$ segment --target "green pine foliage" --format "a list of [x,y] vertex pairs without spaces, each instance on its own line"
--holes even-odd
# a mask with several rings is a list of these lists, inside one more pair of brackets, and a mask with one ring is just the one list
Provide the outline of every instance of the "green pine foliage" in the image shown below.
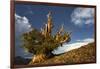
[[[60,42],[55,40],[55,36],[54,38],[55,34],[54,36],[51,35],[50,37],[46,38],[38,31],[38,30],[34,29],[32,31],[25,33],[22,35],[22,39],[23,43],[22,47],[26,50],[24,51],[34,54],[46,54],[50,53],[59,46],[60,46]],[[62,40],[67,36],[69,35],[66,33],[62,36],[60,37],[62,37],[61,40]]]

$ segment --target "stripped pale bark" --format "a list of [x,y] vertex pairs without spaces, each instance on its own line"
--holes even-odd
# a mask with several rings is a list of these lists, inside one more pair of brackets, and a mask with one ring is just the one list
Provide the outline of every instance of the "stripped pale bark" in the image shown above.
[[38,63],[43,61],[47,58],[46,55],[42,54],[38,54],[40,55],[34,55],[32,59],[32,63]]

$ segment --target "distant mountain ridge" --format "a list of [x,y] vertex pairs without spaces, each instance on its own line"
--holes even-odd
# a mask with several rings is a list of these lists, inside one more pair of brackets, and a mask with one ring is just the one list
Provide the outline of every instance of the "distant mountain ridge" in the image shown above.
[[20,56],[16,56],[18,57],[15,57],[14,64],[17,65],[27,65],[31,60],[32,59],[28,59],[27,57],[27,59]]

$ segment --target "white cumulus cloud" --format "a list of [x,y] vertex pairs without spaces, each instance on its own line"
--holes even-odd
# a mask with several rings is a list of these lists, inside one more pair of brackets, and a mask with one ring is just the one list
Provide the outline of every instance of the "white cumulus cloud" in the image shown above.
[[16,33],[20,33],[21,34],[25,32],[31,31],[32,29],[31,24],[29,22],[28,18],[24,16],[23,17],[18,15],[19,14],[15,14],[15,27]]
[[77,40],[76,42],[69,44],[65,44],[61,47],[60,47],[52,52],[55,54],[58,54],[70,51],[71,50],[79,48],[88,44],[94,42],[94,39],[92,38],[88,38],[81,40]]
[[[20,45],[21,47],[21,42],[22,42],[20,37],[23,33],[28,32],[32,30],[31,24],[29,22],[28,18],[24,16],[23,17],[17,14],[15,14],[15,42],[16,40],[15,45],[15,55],[18,56],[25,56],[24,53],[25,55],[24,49],[21,48]],[[20,53],[20,54],[19,55],[19,53]]]
[[75,9],[74,10],[71,15],[71,19],[72,23],[74,23],[76,25],[81,25],[86,24],[87,25],[95,23],[94,22],[94,8],[85,8],[79,7]]

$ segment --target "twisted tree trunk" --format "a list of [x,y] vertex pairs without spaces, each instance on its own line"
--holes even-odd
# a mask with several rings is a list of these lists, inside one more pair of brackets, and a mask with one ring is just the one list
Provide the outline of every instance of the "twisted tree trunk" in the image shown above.
[[44,61],[49,58],[51,58],[55,55],[54,54],[50,52],[47,54],[42,54],[34,55],[30,63],[28,64],[30,65],[37,64],[35,63],[40,63]]
[[32,59],[32,63],[39,63],[43,61],[47,58],[45,54],[37,54],[39,55],[34,55]]
[[45,54],[37,54],[39,55],[34,55],[30,63],[28,64],[31,65],[36,64],[42,62],[46,60],[47,58]]

